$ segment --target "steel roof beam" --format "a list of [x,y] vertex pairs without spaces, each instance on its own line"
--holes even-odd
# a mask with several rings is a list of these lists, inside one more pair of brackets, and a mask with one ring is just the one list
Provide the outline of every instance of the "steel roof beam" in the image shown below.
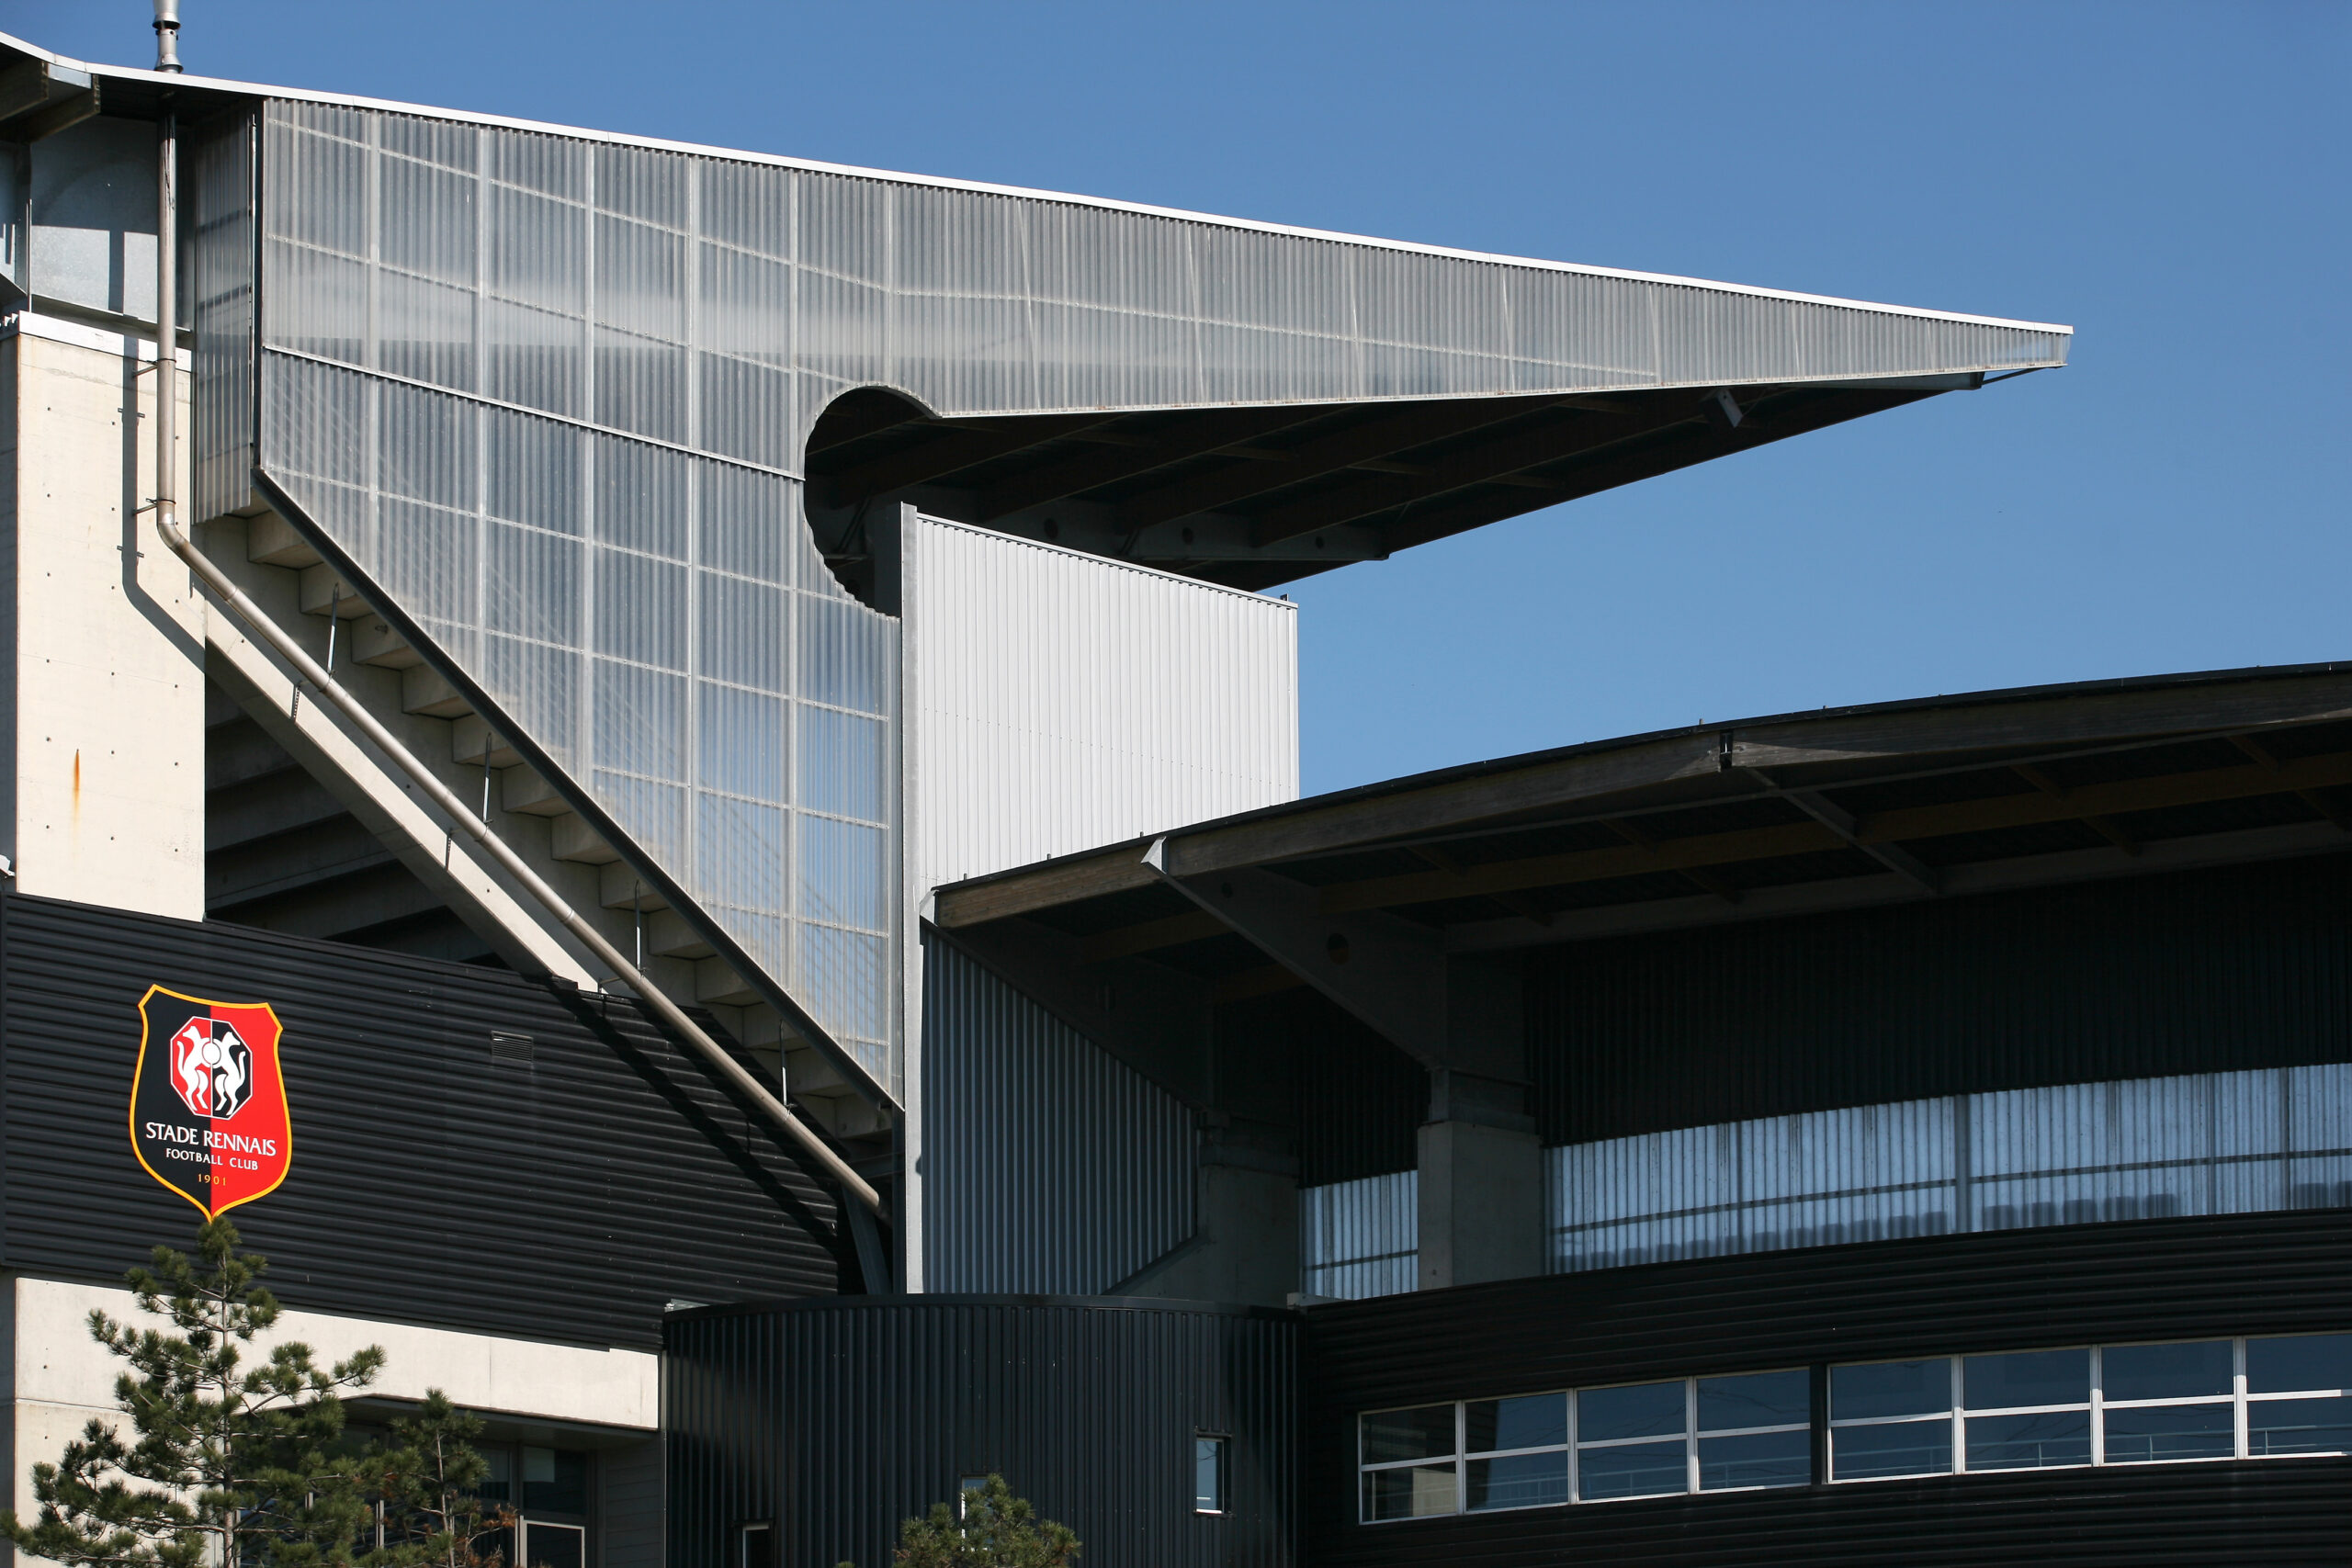
[[1114,450],[1090,452],[1046,462],[1001,479],[979,492],[977,519],[984,523],[1211,453],[1235,443],[1252,440],[1337,412],[1330,404],[1205,412],[1163,438],[1135,437],[1133,446],[1123,440]]

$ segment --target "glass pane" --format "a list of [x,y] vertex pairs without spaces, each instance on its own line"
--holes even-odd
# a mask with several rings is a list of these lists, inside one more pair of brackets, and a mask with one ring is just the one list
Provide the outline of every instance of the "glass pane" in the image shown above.
[[1948,1472],[1952,1469],[1951,1433],[1949,1418],[1836,1428],[1832,1432],[1832,1475],[1838,1480]]
[[1465,1462],[1465,1486],[1468,1509],[1475,1511],[1563,1504],[1568,1501],[1568,1466],[1566,1450]]
[[1985,1410],[2087,1403],[2089,1396],[2089,1354],[2086,1348],[1963,1358],[1963,1397],[1968,1408]]
[[2111,1347],[2103,1350],[2103,1398],[2109,1403],[2141,1399],[2226,1396],[2233,1393],[2233,1347],[2228,1339],[2198,1343]]
[[2002,1416],[1971,1415],[1966,1420],[1967,1464],[1971,1472],[2085,1464],[2091,1462],[2090,1416],[2086,1410]]
[[1686,1420],[1684,1382],[1677,1382],[1584,1391],[1577,1394],[1577,1438],[1583,1442],[1683,1433]]
[[1805,1484],[1812,1481],[1811,1436],[1809,1429],[1719,1438],[1702,1438],[1699,1443],[1700,1483],[1702,1490],[1747,1487]]
[[1456,1479],[1452,1462],[1440,1465],[1363,1472],[1363,1518],[1370,1521],[1445,1515],[1456,1512]]
[[2246,1348],[2249,1393],[2352,1389],[2352,1334],[2248,1339]]
[[745,1526],[740,1538],[739,1568],[777,1568],[775,1554],[775,1535],[772,1528],[764,1524]]
[[1195,1510],[1201,1512],[1222,1512],[1224,1508],[1224,1439],[1211,1437],[1197,1437],[1195,1446]]
[[2229,1457],[2234,1452],[2233,1411],[2229,1404],[2110,1409],[2105,1411],[2105,1458],[2109,1463],[2148,1462],[2173,1460]]
[[1835,1420],[1928,1414],[1951,1408],[1951,1361],[1940,1358],[1936,1359],[1839,1366],[1830,1369],[1831,1418]]
[[1588,1501],[1688,1492],[1687,1459],[1683,1442],[1679,1440],[1578,1450],[1579,1496]]
[[2352,1451],[2352,1398],[2327,1398],[2253,1401],[2248,1405],[2248,1453],[2255,1457],[2302,1453]]
[[1704,1431],[1809,1423],[1811,1419],[1811,1388],[1809,1372],[1800,1370],[1733,1377],[1702,1378],[1697,1384],[1699,1430]]
[[584,1531],[582,1528],[526,1519],[523,1527],[524,1543],[522,1568],[585,1568]]
[[1476,1452],[1561,1445],[1566,1441],[1566,1404],[1564,1393],[1500,1400],[1470,1402],[1465,1405],[1464,1451]]
[[514,1462],[512,1450],[503,1447],[491,1447],[481,1450],[488,1468],[486,1477],[476,1490],[481,1500],[494,1504],[510,1504],[514,1501],[513,1479]]
[[1455,1450],[1454,1405],[1446,1404],[1366,1414],[1361,1418],[1362,1438],[1361,1463],[1374,1463],[1452,1454]]
[[522,1506],[526,1511],[579,1515],[587,1514],[586,1454],[582,1451],[526,1447],[522,1450],[523,1490]]

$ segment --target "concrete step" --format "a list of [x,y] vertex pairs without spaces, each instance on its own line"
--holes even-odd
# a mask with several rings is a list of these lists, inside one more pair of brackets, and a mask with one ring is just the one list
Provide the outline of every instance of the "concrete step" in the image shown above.
[[303,613],[323,616],[329,614],[331,605],[338,618],[352,620],[374,615],[363,599],[327,565],[322,562],[303,569],[300,573],[300,606]]
[[452,720],[474,713],[469,701],[445,676],[426,664],[417,663],[401,671],[402,708],[406,713]]
[[353,658],[359,662],[381,668],[408,669],[422,664],[422,657],[390,623],[379,618],[360,620],[352,629]]
[[889,1131],[888,1120],[881,1112],[853,1095],[845,1093],[838,1096],[813,1095],[799,1101],[822,1129],[835,1138],[844,1140],[872,1136]]
[[618,853],[577,814],[569,813],[550,818],[550,846],[554,859],[587,864],[609,865],[618,861]]
[[569,814],[572,808],[555,788],[530,767],[523,766],[507,768],[499,774],[500,800],[505,810],[537,816],[554,817]]
[[608,909],[664,909],[669,907],[664,897],[657,889],[646,883],[626,863],[615,863],[605,866],[601,874],[600,903]]
[[650,912],[643,918],[646,951],[662,956],[701,960],[711,957],[715,950],[675,910],[663,909]]
[[270,511],[250,519],[247,530],[247,558],[254,562],[299,570],[319,564],[322,558],[284,518]]
[[695,964],[695,999],[704,1006],[742,1006],[759,1000],[759,993],[741,979],[726,961],[712,956]]
[[524,762],[521,755],[491,731],[487,720],[469,711],[454,719],[451,726],[452,761],[466,766],[503,769],[519,766]]
[[797,1036],[786,1027],[781,1018],[775,1010],[763,1004],[754,1004],[741,1009],[737,1036],[747,1047],[764,1052],[778,1052],[788,1045],[798,1046],[802,1044]]
[[820,1053],[812,1047],[802,1044],[785,1053],[786,1079],[789,1092],[796,1096],[848,1093],[848,1085],[842,1074]]

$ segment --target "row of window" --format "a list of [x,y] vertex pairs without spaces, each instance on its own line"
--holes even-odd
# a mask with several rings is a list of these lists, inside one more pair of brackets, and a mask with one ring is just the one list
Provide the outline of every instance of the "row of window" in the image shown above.
[[[1817,1412],[1812,1368],[1655,1382],[1365,1413],[1359,1417],[1360,1516],[1364,1522],[1659,1495],[1959,1472],[2352,1452],[2352,1333],[2077,1348],[1826,1367],[1827,1408]],[[1815,1452],[1826,1453],[1827,1472],[1816,1477]]]

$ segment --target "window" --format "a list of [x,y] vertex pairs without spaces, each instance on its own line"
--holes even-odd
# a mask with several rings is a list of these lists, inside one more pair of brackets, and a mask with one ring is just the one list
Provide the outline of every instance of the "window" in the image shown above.
[[1367,1522],[1464,1512],[1484,1512],[1666,1495],[1806,1483],[1811,1481],[1811,1376],[1802,1369],[1752,1374],[1666,1381],[1368,1413],[1360,1418],[1361,1517]]
[[1226,1489],[1227,1438],[1220,1435],[1196,1434],[1194,1442],[1193,1507],[1197,1514],[1223,1514],[1226,1510]]
[[489,1469],[479,1494],[486,1504],[512,1506],[517,1510],[519,1537],[502,1528],[476,1540],[475,1549],[486,1556],[493,1552],[536,1568],[585,1568],[591,1545],[585,1537],[590,1515],[590,1455],[584,1450],[492,1442],[480,1447]]
[[2352,1452],[2352,1334],[2109,1346],[1837,1366],[1830,1370],[1831,1477],[1839,1482],[1943,1473]]
[[973,1495],[985,1491],[989,1477],[986,1475],[967,1474],[958,1477],[956,1515],[959,1519],[967,1516],[968,1501]]
[[777,1568],[776,1539],[773,1524],[767,1520],[744,1524],[740,1529],[735,1568]]
[[522,1524],[522,1543],[520,1562],[533,1568],[587,1568],[584,1527],[526,1518]]

